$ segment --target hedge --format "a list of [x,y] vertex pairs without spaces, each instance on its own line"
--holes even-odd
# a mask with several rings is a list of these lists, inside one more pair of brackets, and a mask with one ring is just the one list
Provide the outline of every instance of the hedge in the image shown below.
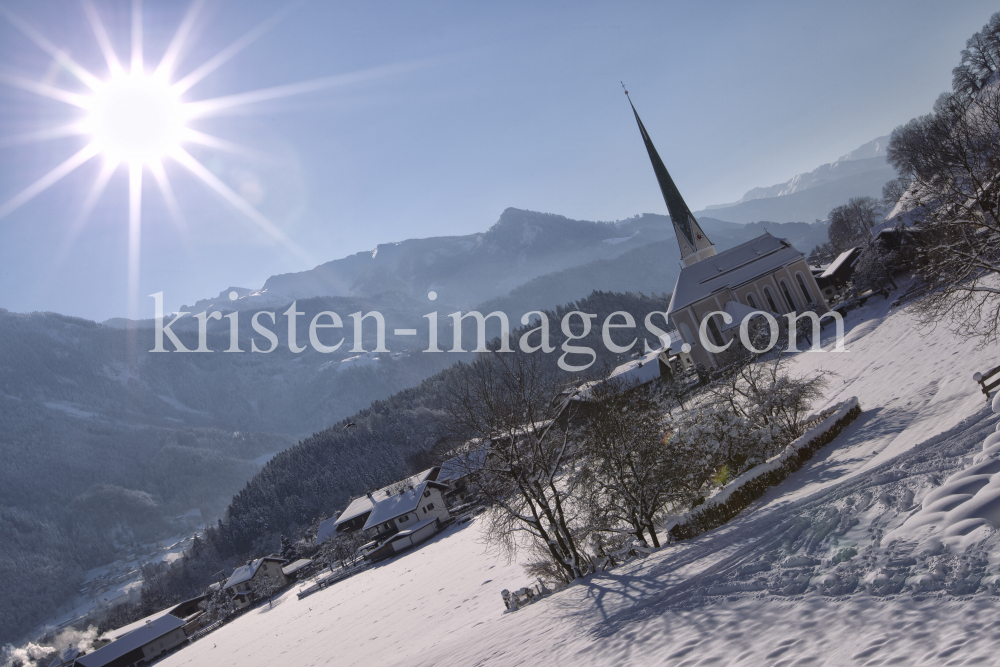
[[679,518],[668,534],[670,541],[678,541],[692,538],[725,524],[765,493],[767,489],[780,483],[792,473],[800,469],[818,450],[831,442],[862,413],[857,397],[853,397],[836,408],[833,413],[818,425],[791,443],[779,454],[766,462],[754,467],[723,488],[703,504]]

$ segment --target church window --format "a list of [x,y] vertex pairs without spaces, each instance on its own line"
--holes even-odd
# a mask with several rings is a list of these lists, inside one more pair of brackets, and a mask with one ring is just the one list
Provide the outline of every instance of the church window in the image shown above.
[[780,283],[781,290],[785,300],[788,306],[788,311],[795,311],[795,303],[791,296],[787,283],[783,279]]
[[683,341],[689,344],[693,347],[696,343],[695,339],[692,335],[689,327],[686,323],[682,322],[680,324],[681,336]]
[[752,295],[749,293],[746,297],[747,303],[751,308],[756,309],[757,309],[757,306],[755,301]]
[[708,318],[708,327],[711,333],[713,339],[716,345],[721,347],[725,344],[725,340],[719,329],[714,316]]
[[813,301],[812,295],[808,289],[801,273],[795,275],[796,276],[801,290],[805,298],[807,303],[812,303]]
[[777,313],[779,312],[769,288],[765,286],[763,290],[766,301],[772,312]]

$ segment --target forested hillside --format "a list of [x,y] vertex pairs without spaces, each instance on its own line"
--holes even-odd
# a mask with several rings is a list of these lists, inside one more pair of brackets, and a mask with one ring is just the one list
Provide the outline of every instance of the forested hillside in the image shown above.
[[[296,435],[316,430],[402,388],[410,387],[461,355],[411,355],[356,368],[337,369],[338,361],[310,350],[294,356],[285,346],[271,354],[152,354],[152,329],[138,330],[139,353],[130,358],[126,331],[48,313],[18,314],[0,311],[0,514],[0,643],[11,640],[47,618],[74,597],[86,571],[189,527],[171,523],[172,518],[196,509],[207,519],[222,514],[233,495],[260,469],[263,459],[294,444]],[[361,304],[313,300],[304,310],[359,308]],[[225,350],[229,341],[220,333],[208,337],[214,349]],[[198,336],[190,328],[177,334],[188,344]]]

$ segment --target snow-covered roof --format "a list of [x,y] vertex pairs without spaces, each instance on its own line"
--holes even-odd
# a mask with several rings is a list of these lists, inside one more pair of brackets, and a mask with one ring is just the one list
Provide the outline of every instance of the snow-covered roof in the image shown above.
[[312,563],[312,559],[299,559],[281,568],[283,573],[287,576],[292,574],[298,571]]
[[392,538],[395,539],[410,535],[418,531],[424,527],[438,520],[437,517],[432,517],[420,521],[407,529],[399,532]]
[[99,638],[107,641],[114,641],[132,632],[145,626],[147,622],[156,620],[170,613],[175,607],[162,610],[124,626],[106,632]]
[[660,376],[657,358],[664,348],[660,348],[651,351],[640,358],[632,360],[615,368],[610,374],[608,379],[616,378],[629,384],[641,385],[656,379]]
[[826,278],[831,276],[837,272],[843,265],[846,262],[854,255],[857,248],[852,248],[843,252],[831,263],[821,275],[820,277]]
[[488,452],[488,448],[480,446],[446,461],[441,465],[440,471],[435,481],[442,483],[451,483],[466,476],[470,472],[481,467],[485,459]]
[[881,223],[871,229],[871,233],[872,237],[877,237],[883,233],[896,230],[900,230],[915,226],[921,219],[925,213],[924,207],[917,207],[906,211],[892,217],[888,217]]
[[257,559],[246,565],[236,568],[223,587],[227,589],[249,580],[253,578],[258,569],[266,561],[282,563],[283,559],[272,557],[266,557]]
[[658,356],[665,351],[679,351],[683,342],[675,328],[667,334],[660,337],[661,346],[652,350],[639,358],[631,360],[613,369],[609,376],[603,380],[597,380],[589,381],[580,385],[576,393],[573,397],[574,400],[589,400],[595,387],[615,378],[631,386],[642,385],[660,377]]
[[67,667],[73,664],[73,660],[80,654],[80,650],[77,647],[73,646],[64,649],[58,654],[50,664],[49,667]]
[[366,530],[376,526],[381,523],[387,522],[416,509],[423,493],[428,485],[441,489],[445,486],[432,481],[424,481],[412,487],[383,499],[377,503],[369,516],[364,528]]
[[672,313],[708,297],[719,291],[743,285],[803,258],[802,253],[796,249],[785,239],[779,239],[766,232],[761,236],[682,268],[674,288],[668,312]]
[[[438,468],[434,467],[416,474],[400,482],[396,482],[371,493],[371,498],[366,495],[355,498],[333,523],[334,529],[341,524],[371,511],[375,503],[385,499],[391,495],[390,490],[400,484],[407,485],[415,485],[427,480],[437,479]],[[334,533],[330,532],[323,538],[318,531],[317,542],[321,542]],[[322,529],[326,522],[320,525]]]
[[[365,495],[354,499],[334,522],[335,527],[349,520],[357,517],[367,512],[370,512],[374,504],[369,496]],[[372,493],[372,496],[378,497],[378,494],[383,492],[380,490]]]
[[75,663],[83,667],[102,667],[133,651],[142,647],[151,642],[184,626],[184,621],[171,615],[167,614],[147,623],[117,640],[91,653],[77,658]]

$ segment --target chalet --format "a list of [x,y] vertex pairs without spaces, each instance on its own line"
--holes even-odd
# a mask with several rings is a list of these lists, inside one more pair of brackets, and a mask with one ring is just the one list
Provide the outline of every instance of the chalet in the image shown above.
[[470,482],[470,475],[482,467],[488,454],[488,448],[477,444],[471,444],[465,452],[442,463],[436,482],[445,485],[449,488],[445,493],[445,499],[456,499],[462,502],[468,500],[474,490]]
[[199,604],[209,596],[203,595],[182,602],[126,625],[106,632],[97,638],[97,644],[106,645],[118,640],[136,630],[145,627],[146,623],[156,620],[169,614],[183,621],[185,633],[189,636],[201,627],[201,622],[204,612]]
[[131,667],[151,662],[164,653],[184,643],[187,639],[184,629],[185,624],[184,620],[168,613],[153,620],[147,620],[139,627],[91,653],[77,657],[75,664],[81,667]]
[[249,563],[236,569],[223,586],[223,589],[228,591],[232,594],[237,609],[244,608],[254,601],[254,592],[269,584],[281,587],[288,585],[288,579],[282,571],[284,560],[273,555],[247,562]]
[[702,344],[699,336],[702,321],[706,319],[707,333],[715,345],[722,346],[738,335],[738,326],[724,330],[725,319],[718,315],[707,317],[709,313],[730,310],[742,310],[743,306],[777,315],[810,310],[827,311],[828,307],[804,256],[787,241],[765,234],[719,254],[690,211],[657,152],[633,105],[634,115],[671,218],[681,255],[681,270],[674,287],[668,312],[694,362],[709,367],[721,367],[721,362]]
[[381,560],[426,540],[441,529],[442,523],[450,518],[443,495],[448,488],[445,484],[428,480],[413,486],[407,486],[392,495],[376,502],[362,530],[371,532],[380,545],[368,555],[371,560]]
[[619,380],[629,387],[634,387],[646,384],[656,379],[662,379],[668,382],[680,376],[694,367],[694,362],[690,354],[682,349],[682,340],[675,330],[661,340],[661,346],[615,368],[608,376],[607,380]]
[[282,567],[281,570],[285,577],[290,581],[297,580],[301,573],[314,563],[312,559],[298,559]]
[[338,517],[329,519],[321,523],[317,532],[316,543],[320,544],[340,533],[352,532],[363,529],[375,505],[379,502],[391,496],[400,487],[413,486],[423,482],[436,480],[441,468],[433,467],[409,478],[354,499]]
[[839,300],[848,284],[853,273],[856,264],[862,253],[861,247],[854,247],[840,254],[827,266],[812,270],[817,284],[828,303],[833,303]]

